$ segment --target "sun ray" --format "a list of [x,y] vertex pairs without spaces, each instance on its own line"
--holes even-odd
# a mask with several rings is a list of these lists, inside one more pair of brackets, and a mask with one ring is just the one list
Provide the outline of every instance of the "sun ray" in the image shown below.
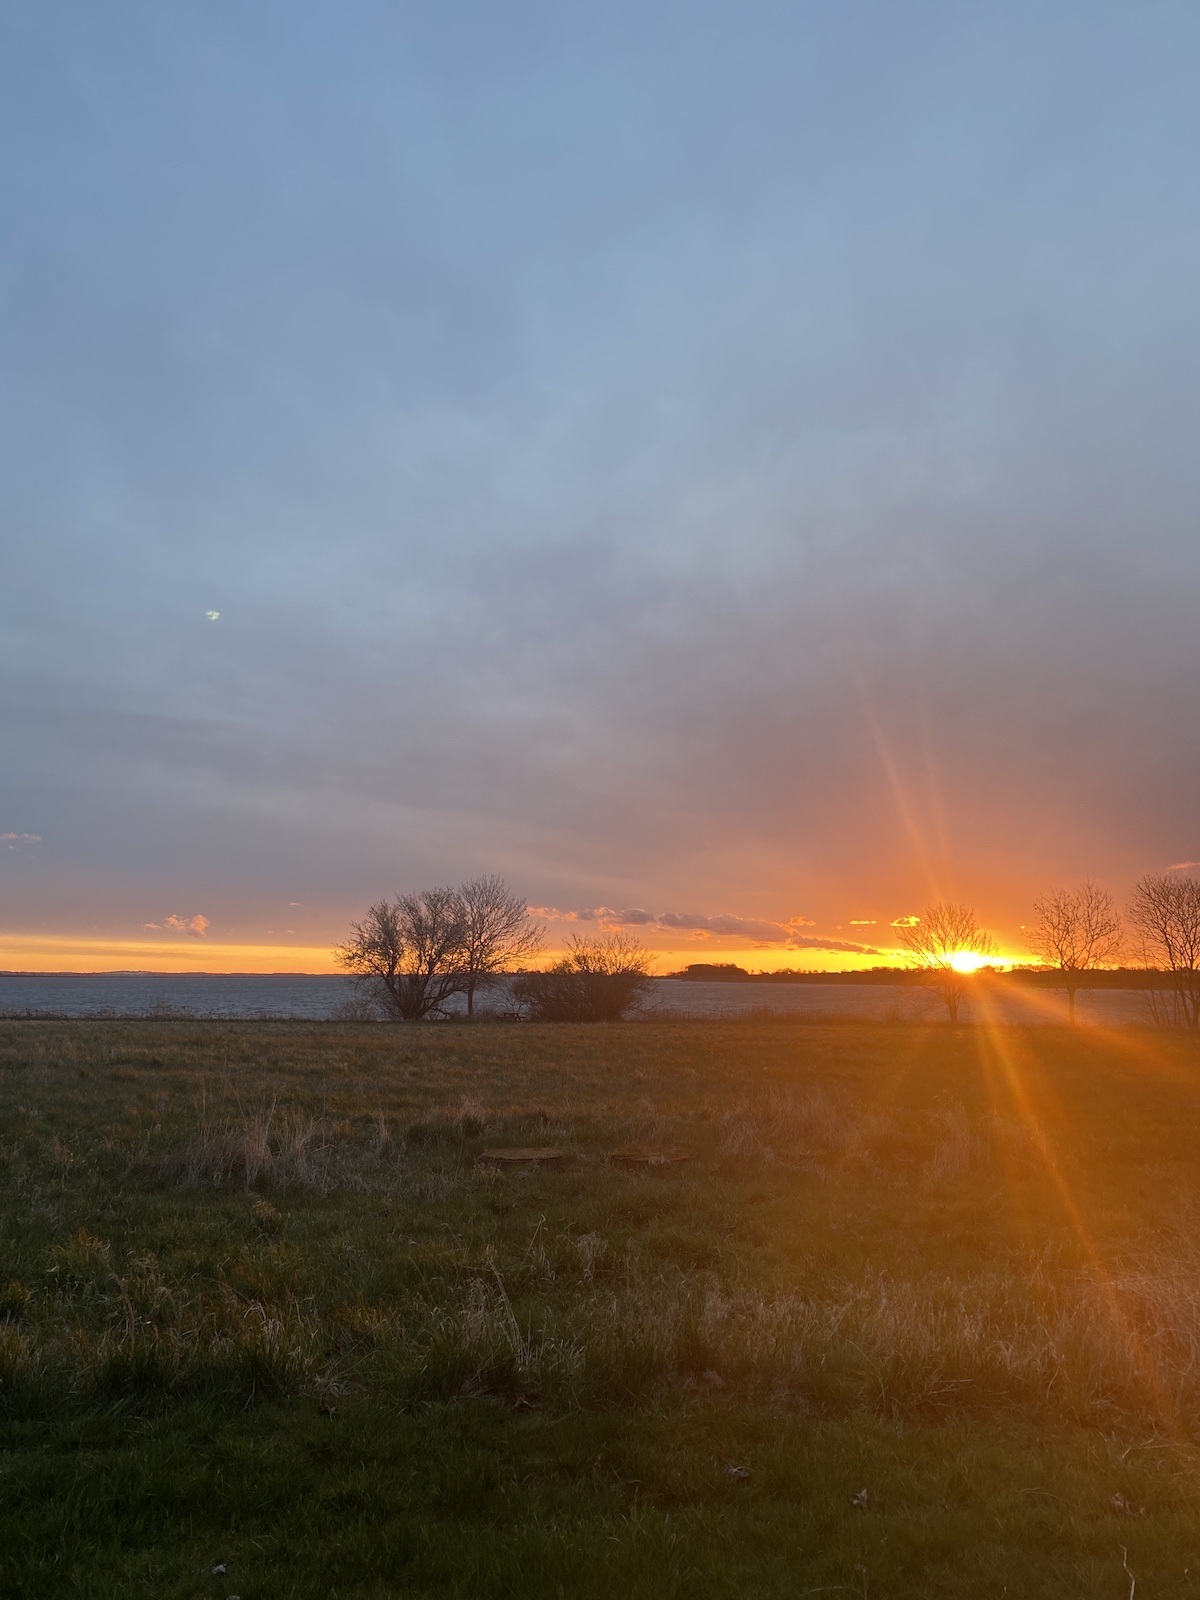
[[859,678],[858,686],[862,710],[898,814],[926,880],[929,899],[936,901],[942,898],[940,885],[933,864],[927,842],[918,819],[918,809],[911,800],[898,764],[893,755],[871,703],[865,681]]
[[1200,1475],[1200,1456],[1170,1394],[1154,1351],[1140,1335],[1123,1301],[1112,1266],[1089,1225],[1057,1157],[1014,1046],[1014,1030],[998,1020],[984,992],[978,999],[980,1018],[979,1035],[990,1064],[989,1083],[1002,1085],[1010,1106],[1026,1134],[1098,1289],[1111,1327],[1130,1355],[1134,1368],[1152,1396],[1161,1430],[1185,1451],[1193,1471]]

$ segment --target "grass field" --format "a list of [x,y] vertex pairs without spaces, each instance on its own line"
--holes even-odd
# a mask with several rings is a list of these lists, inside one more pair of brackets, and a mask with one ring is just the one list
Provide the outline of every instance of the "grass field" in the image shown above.
[[[1200,1595],[1200,1043],[1160,1033],[769,1023],[402,1027],[200,1022],[0,1022],[0,1584],[19,1596],[356,1597],[393,1596],[902,1597]],[[695,1159],[658,1170],[624,1170],[606,1158],[629,1141],[687,1146]],[[501,1145],[558,1145],[562,1167],[499,1171],[476,1158]]]

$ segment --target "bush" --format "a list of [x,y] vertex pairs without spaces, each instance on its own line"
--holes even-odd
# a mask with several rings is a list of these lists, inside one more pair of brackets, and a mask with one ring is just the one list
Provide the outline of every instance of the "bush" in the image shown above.
[[587,940],[572,937],[566,954],[547,971],[520,975],[512,984],[512,995],[523,1014],[536,1021],[600,1022],[622,1020],[639,1006],[649,986],[650,955],[634,937],[615,933],[603,939]]

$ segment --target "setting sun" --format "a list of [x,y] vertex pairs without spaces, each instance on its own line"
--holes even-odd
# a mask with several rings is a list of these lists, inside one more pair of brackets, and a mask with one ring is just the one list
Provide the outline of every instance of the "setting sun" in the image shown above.
[[994,955],[983,954],[973,951],[966,950],[953,953],[950,959],[950,965],[958,972],[966,974],[973,973],[986,966],[995,965],[996,959]]

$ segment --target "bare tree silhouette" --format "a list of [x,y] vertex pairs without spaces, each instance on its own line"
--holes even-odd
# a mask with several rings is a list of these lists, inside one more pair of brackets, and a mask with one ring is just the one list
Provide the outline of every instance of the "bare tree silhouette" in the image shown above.
[[510,892],[502,877],[487,875],[464,884],[458,892],[461,903],[465,967],[462,991],[466,998],[468,1016],[474,1016],[474,1001],[477,990],[495,983],[500,975],[524,962],[542,947],[544,930],[531,921],[525,899]]
[[1035,922],[1027,931],[1029,948],[1045,963],[1060,970],[1068,996],[1069,1022],[1074,1025],[1076,1018],[1076,994],[1080,973],[1112,963],[1119,955],[1124,941],[1121,923],[1111,895],[1088,878],[1075,890],[1060,888],[1034,902]]
[[1128,906],[1129,920],[1141,935],[1147,956],[1159,961],[1172,973],[1176,1019],[1193,1028],[1200,1028],[1200,879],[1171,873],[1144,876],[1134,888]]
[[398,1020],[417,1021],[442,1013],[450,996],[463,991],[466,979],[464,916],[460,894],[445,887],[400,896],[373,904],[362,921],[351,925],[351,935],[345,944],[335,947],[335,958],[357,978],[363,990],[387,1014]]
[[956,965],[956,959],[969,954],[984,956],[995,953],[994,941],[977,925],[974,910],[951,902],[929,906],[914,924],[897,928],[898,939],[909,959],[924,975],[924,985],[938,994],[947,1008],[951,1023],[957,1023],[961,1004],[968,987],[969,976]]

